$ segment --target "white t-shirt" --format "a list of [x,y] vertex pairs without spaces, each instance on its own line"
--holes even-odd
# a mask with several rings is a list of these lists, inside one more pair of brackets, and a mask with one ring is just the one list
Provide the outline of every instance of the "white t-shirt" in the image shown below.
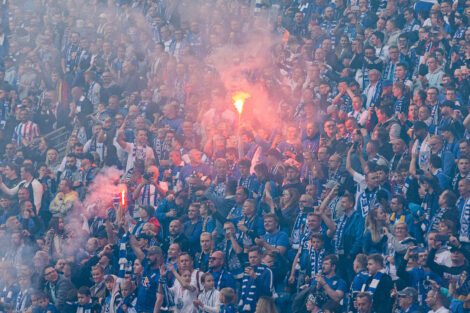
[[150,146],[138,146],[136,147],[134,143],[127,143],[126,148],[123,150],[127,152],[127,159],[126,172],[132,168],[134,167],[135,158],[136,159],[140,159],[144,160],[151,159],[155,159],[154,153]]
[[435,311],[431,310],[427,313],[450,313],[450,311],[444,307],[443,306],[441,307]]
[[198,298],[198,292],[196,288],[193,292],[187,289],[183,289],[180,284],[176,284],[170,289],[174,296],[175,306],[175,313],[197,313],[198,311],[192,302]]
[[[203,287],[202,282],[202,275],[205,273],[197,269],[193,269],[191,276],[191,285],[195,286],[197,288],[198,292],[202,291]],[[175,286],[180,286],[180,284],[178,280],[175,280],[174,285]]]
[[219,298],[220,292],[216,289],[215,288],[209,291],[203,290],[203,292],[199,294],[198,298],[204,305],[204,309],[201,310],[202,313],[218,313],[220,309],[220,305]]

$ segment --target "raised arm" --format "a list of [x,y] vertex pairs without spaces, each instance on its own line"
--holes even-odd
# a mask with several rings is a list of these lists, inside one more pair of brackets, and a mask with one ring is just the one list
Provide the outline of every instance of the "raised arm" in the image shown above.
[[170,268],[175,277],[183,288],[186,289],[190,290],[192,292],[196,291],[196,287],[190,284],[191,283],[186,283],[179,274],[174,267],[173,265],[171,268]]
[[123,123],[119,130],[118,130],[116,139],[118,144],[120,145],[122,149],[126,150],[128,145],[126,141],[125,143],[124,137],[124,133],[125,127],[126,127],[128,122],[127,118],[126,118]]
[[20,183],[14,187],[10,189],[3,183],[2,178],[0,175],[0,189],[5,193],[10,196],[13,196],[17,194],[19,189],[19,185],[21,183],[25,181],[20,182]]
[[143,260],[145,258],[145,254],[141,248],[138,245],[137,239],[135,237],[132,233],[129,233],[129,239],[131,247],[135,254],[139,260]]
[[353,152],[354,148],[354,146],[353,144],[349,150],[348,150],[346,162],[346,169],[350,174],[353,178],[356,172],[353,168],[352,170],[351,161],[351,156]]

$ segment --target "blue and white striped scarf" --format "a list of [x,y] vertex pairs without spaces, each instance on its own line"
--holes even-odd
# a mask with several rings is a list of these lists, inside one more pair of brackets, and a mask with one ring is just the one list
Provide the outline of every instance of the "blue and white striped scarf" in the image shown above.
[[465,242],[470,242],[470,201],[467,200],[461,211],[460,220],[459,240]]
[[[251,311],[256,305],[255,301],[256,289],[256,285],[253,280],[249,286],[248,283],[250,282],[250,278],[246,273],[243,277],[242,284],[241,300],[240,302],[242,307],[241,311]],[[270,270],[266,265],[261,264],[254,269],[256,277],[261,276],[265,270]]]
[[291,234],[292,244],[292,245],[295,250],[296,246],[298,249],[301,239],[301,238],[306,231],[307,225],[307,221],[308,213],[304,213],[300,212],[297,217]]
[[336,231],[334,237],[334,242],[335,254],[339,254],[340,252],[344,253],[343,248],[343,235],[345,227],[350,217],[345,214],[340,218],[340,219],[337,225]]
[[168,287],[167,280],[166,276],[160,276],[159,281],[160,285],[162,286],[163,302],[161,308],[165,310],[170,310],[175,307],[174,295]]
[[362,291],[368,292],[369,293],[373,296],[384,273],[383,274],[383,270],[379,271],[373,276],[373,278],[368,287],[367,290],[365,290],[366,284],[363,285]]
[[119,246],[119,258],[118,262],[119,266],[118,277],[124,279],[126,271],[128,265],[127,252],[127,244],[130,235],[128,231],[122,238],[120,241]]
[[310,277],[314,278],[317,274],[321,273],[323,260],[325,255],[326,255],[326,252],[324,248],[322,249],[318,252],[314,249],[313,245],[311,245],[309,255],[310,253],[310,269],[311,273]]

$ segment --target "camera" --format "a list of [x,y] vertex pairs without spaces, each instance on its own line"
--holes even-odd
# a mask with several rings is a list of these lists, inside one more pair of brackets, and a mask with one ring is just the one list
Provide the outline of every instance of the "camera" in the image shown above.
[[147,180],[151,180],[153,178],[153,174],[151,173],[144,173],[143,176],[144,179]]
[[436,240],[444,242],[449,240],[450,238],[450,236],[448,235],[444,235],[438,234],[440,235],[436,235]]

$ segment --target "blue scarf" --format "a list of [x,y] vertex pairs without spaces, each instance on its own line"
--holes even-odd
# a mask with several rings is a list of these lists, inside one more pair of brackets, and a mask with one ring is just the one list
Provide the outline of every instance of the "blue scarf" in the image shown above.
[[236,253],[234,253],[231,240],[224,240],[223,249],[227,266],[227,268],[234,277],[238,279],[242,278],[243,274],[243,268],[239,259]]
[[[366,291],[368,292],[373,296],[376,291],[378,285],[384,273],[382,271],[378,271],[373,277],[373,278],[368,287]],[[364,284],[363,289],[366,287]]]
[[[241,301],[242,307],[241,311],[251,311],[255,308],[256,304],[255,300],[256,290],[256,285],[254,281],[249,276],[245,274],[243,277],[242,284]],[[256,277],[261,276],[268,268],[265,264],[261,264],[254,269]],[[252,283],[248,285],[250,281]]]
[[89,87],[87,94],[87,98],[91,103],[93,99],[93,89],[96,83],[94,80],[91,85]]
[[28,288],[26,291],[22,291],[22,290],[19,292],[16,300],[16,311],[21,312],[19,311],[23,311],[24,312],[31,303],[30,296],[30,291]]
[[376,191],[373,191],[369,192],[367,188],[359,197],[359,201],[362,217],[366,217],[371,208],[373,208],[375,204],[376,200]]
[[469,242],[470,242],[470,201],[467,200],[461,211],[460,220],[460,224],[459,237],[460,241]]
[[174,295],[173,294],[168,287],[167,280],[166,276],[160,276],[159,281],[159,282],[162,287],[162,293],[164,298],[163,303],[161,307],[163,309],[170,310],[170,309],[175,307]]
[[437,125],[439,117],[438,118],[439,112],[439,105],[437,104],[433,106],[432,105],[431,113],[431,117],[432,121],[431,124],[433,125]]
[[340,219],[337,225],[336,231],[334,237],[334,242],[335,254],[344,254],[343,240],[343,236],[346,225],[350,217],[345,214],[340,218]]
[[163,144],[161,140],[157,138],[155,138],[154,141],[154,149],[157,154],[158,158],[161,159],[162,155],[163,148]]
[[243,220],[244,222],[244,226],[248,229],[247,232],[243,232],[241,233],[241,237],[243,241],[244,244],[251,245],[253,244],[253,241],[247,234],[248,231],[252,230],[252,229],[254,225],[254,221],[256,217],[256,215],[254,215],[254,216],[247,220],[247,219],[246,215]]
[[325,249],[323,247],[318,253],[313,247],[313,245],[311,245],[310,250],[310,265],[311,275],[310,277],[314,278],[317,274],[321,273],[322,267],[323,259],[326,253]]
[[296,245],[298,247],[299,244],[301,240],[301,238],[305,231],[307,220],[308,213],[299,213],[294,224],[291,237],[292,239],[292,246]]
[[439,224],[442,221],[443,215],[446,211],[447,213],[447,209],[443,208],[441,208],[432,218],[426,235],[426,239],[430,231],[434,230],[438,230]]
[[145,144],[142,148],[138,148],[136,143],[134,143],[133,150],[133,155],[134,165],[137,160],[145,160],[146,156],[146,146]]
[[125,276],[126,270],[128,266],[127,253],[127,243],[129,239],[129,232],[127,232],[122,238],[119,245],[119,258],[118,263],[119,265],[118,278],[124,278]]

